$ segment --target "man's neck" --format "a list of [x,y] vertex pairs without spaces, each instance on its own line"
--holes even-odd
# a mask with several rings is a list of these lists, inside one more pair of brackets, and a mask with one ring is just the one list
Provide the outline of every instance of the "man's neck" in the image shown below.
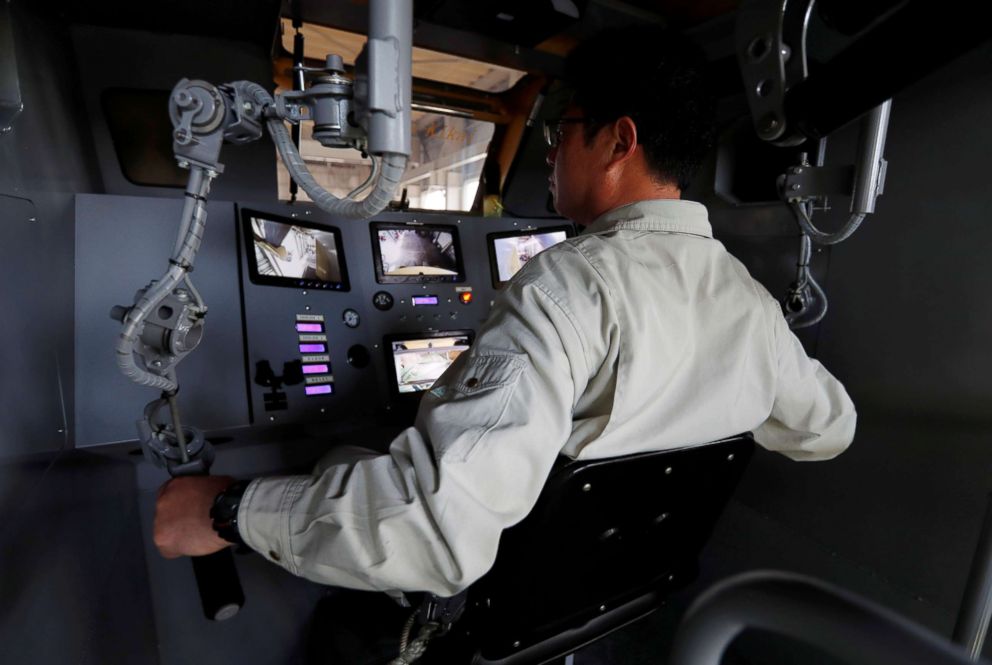
[[670,184],[660,184],[652,182],[640,183],[636,186],[628,186],[618,190],[605,200],[602,205],[598,206],[599,211],[593,216],[587,220],[581,221],[575,220],[582,226],[587,226],[607,212],[640,201],[664,199],[681,199],[681,192],[677,186]]

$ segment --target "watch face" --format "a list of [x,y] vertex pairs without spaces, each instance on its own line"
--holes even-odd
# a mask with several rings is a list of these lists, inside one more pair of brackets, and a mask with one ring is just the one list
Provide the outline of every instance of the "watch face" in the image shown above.
[[345,324],[351,328],[357,328],[360,323],[360,315],[355,309],[348,309],[344,310],[342,317]]

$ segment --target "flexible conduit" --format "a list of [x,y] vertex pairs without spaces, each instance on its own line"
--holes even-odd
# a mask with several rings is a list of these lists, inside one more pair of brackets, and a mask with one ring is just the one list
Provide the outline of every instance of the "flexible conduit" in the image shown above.
[[[368,219],[384,210],[392,199],[406,168],[407,156],[395,153],[382,154],[378,178],[372,191],[363,200],[355,201],[337,197],[320,186],[310,173],[282,120],[276,117],[266,119],[266,125],[279,153],[291,176],[319,208],[329,213],[351,219]],[[240,82],[241,89],[263,108],[273,107],[274,101],[271,95],[259,85],[251,82]]]
[[[117,363],[124,375],[140,385],[155,388],[167,393],[174,393],[179,386],[174,379],[156,375],[139,366],[134,357],[134,348],[144,328],[144,322],[153,309],[183,281],[191,287],[188,276],[201,243],[206,221],[205,197],[209,190],[210,180],[201,167],[191,166],[181,224],[169,270],[149,287],[134,306],[128,310],[115,350]],[[205,309],[204,303],[195,289],[191,288],[191,293],[200,308]]]

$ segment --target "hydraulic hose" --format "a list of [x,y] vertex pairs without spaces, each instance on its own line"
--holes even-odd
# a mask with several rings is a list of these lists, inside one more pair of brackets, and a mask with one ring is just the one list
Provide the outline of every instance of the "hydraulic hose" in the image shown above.
[[828,303],[825,293],[810,273],[807,277],[807,283],[812,289],[816,297],[821,304],[820,312],[814,317],[809,320],[796,323],[797,317],[791,319],[787,317],[787,321],[792,329],[800,329],[812,326],[820,322],[826,316],[828,309]]
[[832,245],[844,241],[856,231],[866,216],[862,213],[852,213],[843,227],[835,233],[825,233],[814,226],[807,212],[799,201],[790,201],[789,205],[802,229],[813,241],[823,245]]
[[[338,198],[320,186],[310,173],[292,140],[282,120],[277,117],[268,117],[266,124],[279,153],[291,176],[319,208],[332,214],[352,219],[368,219],[384,210],[392,199],[406,168],[407,156],[395,153],[386,153],[381,156],[381,168],[373,190],[363,200],[355,201]],[[244,92],[253,98],[256,103],[266,108],[275,105],[272,96],[260,85],[250,82],[239,82]]]

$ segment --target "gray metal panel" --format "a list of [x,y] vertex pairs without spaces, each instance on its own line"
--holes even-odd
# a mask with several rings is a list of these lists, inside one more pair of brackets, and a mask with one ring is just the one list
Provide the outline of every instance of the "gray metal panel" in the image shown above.
[[[76,441],[78,447],[136,438],[135,424],[145,404],[158,396],[156,392],[131,383],[119,372],[114,359],[114,341],[121,325],[108,317],[112,305],[132,305],[135,291],[165,272],[179,223],[182,201],[176,200],[94,195],[77,196],[76,261]],[[208,220],[193,279],[209,307],[203,343],[178,366],[180,389],[179,400],[186,424],[206,429],[219,429],[247,424],[243,363],[243,348],[235,232],[232,203],[215,202],[208,204]]]
[[65,445],[66,414],[64,408],[67,398],[62,382],[71,370],[71,358],[61,352],[61,337],[68,332],[59,307],[59,271],[65,268],[54,238],[57,231],[52,219],[41,220],[36,206],[27,199],[0,195],[0,227],[3,235],[4,257],[0,264],[0,300],[5,312],[0,331],[0,405],[0,457],[56,449]]

